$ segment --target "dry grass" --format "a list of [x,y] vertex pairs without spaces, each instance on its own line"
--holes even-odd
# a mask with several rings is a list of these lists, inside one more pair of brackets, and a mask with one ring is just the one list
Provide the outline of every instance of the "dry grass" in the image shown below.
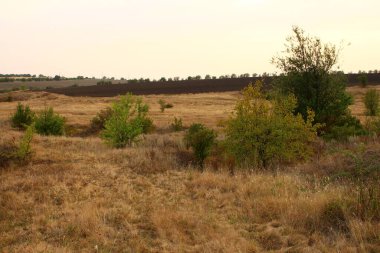
[[[209,168],[203,173],[183,163],[180,153],[185,151],[182,142],[183,132],[160,131],[146,136],[136,146],[118,150],[109,148],[98,137],[50,137],[36,136],[33,141],[34,156],[28,165],[11,164],[0,172],[0,252],[380,252],[380,223],[376,221],[363,221],[348,213],[344,213],[345,229],[331,229],[331,217],[326,218],[326,206],[338,202],[350,203],[353,199],[352,188],[349,184],[325,183],[327,173],[315,174],[310,171],[320,166],[335,166],[334,157],[323,155],[317,162],[274,173],[237,171],[233,177],[225,170],[215,171]],[[227,118],[235,103],[238,93],[204,94],[165,96],[147,96],[143,99],[151,105],[151,116],[159,130],[166,129],[174,116],[183,118],[185,126],[195,122],[201,122],[216,128],[217,121]],[[70,125],[88,126],[91,118],[101,109],[109,105],[112,98],[73,98],[45,93],[34,93],[25,101],[35,110],[42,109],[46,103],[65,116]],[[11,129],[8,119],[18,102],[0,103],[0,127],[2,141],[20,137],[21,133]],[[175,106],[161,114],[158,101],[161,97]],[[380,152],[378,141],[371,144],[371,149]]]

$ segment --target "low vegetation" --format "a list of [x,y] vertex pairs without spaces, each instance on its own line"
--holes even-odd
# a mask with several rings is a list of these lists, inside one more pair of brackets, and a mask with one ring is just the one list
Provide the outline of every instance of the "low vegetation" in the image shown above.
[[90,131],[93,133],[98,133],[103,130],[105,129],[105,124],[107,120],[109,120],[112,115],[113,111],[112,108],[108,107],[97,113],[97,114],[91,121]]
[[211,149],[215,142],[216,136],[217,136],[216,132],[211,129],[209,129],[203,125],[198,123],[199,124],[192,124],[184,137],[184,140],[187,147],[192,149],[194,153],[196,164],[203,170],[205,160],[210,153]]
[[379,108],[380,96],[376,89],[369,89],[365,94],[364,101],[366,109],[366,114],[369,116],[377,116],[379,113],[380,106]]
[[113,104],[112,108],[112,112],[109,118],[105,121],[104,128],[102,132],[102,136],[105,141],[110,145],[117,148],[122,148],[130,145],[137,141],[137,139],[141,134],[146,133],[152,128],[152,123],[151,119],[147,117],[147,115],[149,108],[147,104],[144,104],[140,98],[133,97],[131,94],[121,97],[118,101]]
[[181,118],[174,117],[172,124],[171,122],[171,127],[173,130],[177,132],[177,131],[181,131],[183,129],[183,125],[182,120]]
[[64,133],[65,119],[61,116],[60,115],[55,113],[52,107],[47,107],[43,110],[36,116],[35,121],[35,128],[37,133],[43,135],[63,135]]
[[31,111],[29,106],[27,105],[25,105],[25,106],[20,103],[19,102],[16,108],[16,111],[11,118],[12,126],[16,128],[23,129],[27,128],[30,124],[31,125],[34,119],[34,113]]
[[306,121],[303,119],[301,114],[293,115],[297,102],[294,96],[283,96],[270,100],[265,99],[261,91],[261,83],[257,82],[254,86],[250,85],[243,92],[242,97],[238,102],[236,106],[234,116],[227,122],[226,137],[226,146],[239,163],[250,168],[265,168],[285,162],[297,161],[310,157],[312,153],[312,143],[316,140],[318,125],[313,125],[314,117],[314,113],[309,111]]
[[171,104],[166,102],[166,101],[162,99],[161,98],[158,102],[160,106],[160,111],[163,112],[165,111],[165,109],[171,108],[174,106]]
[[26,128],[24,135],[20,138],[19,143],[16,143],[15,139],[9,140],[0,139],[0,169],[7,168],[11,162],[15,163],[19,165],[23,165],[30,161],[32,153],[31,144],[34,134],[35,130],[34,123]]

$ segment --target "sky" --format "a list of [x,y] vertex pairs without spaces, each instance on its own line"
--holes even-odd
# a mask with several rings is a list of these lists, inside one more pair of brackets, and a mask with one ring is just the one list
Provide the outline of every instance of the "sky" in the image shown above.
[[227,74],[258,73],[272,73],[277,71],[270,59],[285,50],[285,38],[291,34],[292,26],[296,25],[305,30],[307,34],[319,37],[324,42],[329,42],[343,47],[339,60],[340,69],[346,72],[362,70],[380,69],[380,0],[374,0],[189,0],[0,0],[0,73],[22,73],[70,76],[141,78],[183,77],[208,74],[218,76]]

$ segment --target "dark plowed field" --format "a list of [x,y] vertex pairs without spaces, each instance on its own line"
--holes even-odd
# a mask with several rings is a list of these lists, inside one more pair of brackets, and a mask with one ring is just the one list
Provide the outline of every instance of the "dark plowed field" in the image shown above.
[[[221,79],[199,80],[191,80],[167,82],[132,83],[118,84],[89,86],[71,87],[50,89],[49,92],[73,96],[109,97],[127,93],[130,92],[136,95],[163,94],[179,94],[196,93],[215,92],[238,91],[260,78],[235,78],[231,79]],[[380,74],[368,74],[368,84],[380,84]],[[354,85],[358,84],[357,74],[348,74],[347,77],[349,85]],[[270,88],[270,84],[272,79],[270,76],[264,79],[264,85],[266,89]]]

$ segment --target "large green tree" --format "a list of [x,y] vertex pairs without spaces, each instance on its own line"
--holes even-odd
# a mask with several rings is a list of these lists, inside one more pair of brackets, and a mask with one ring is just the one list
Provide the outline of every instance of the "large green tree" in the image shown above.
[[352,102],[352,98],[346,91],[346,80],[343,74],[335,69],[337,62],[339,51],[335,45],[322,43],[319,38],[306,35],[304,31],[298,27],[293,27],[293,35],[287,38],[286,50],[280,55],[273,58],[272,63],[283,72],[274,82],[274,86],[284,93],[291,93],[295,95],[298,102],[295,113],[301,113],[306,120],[309,108],[315,112],[315,122],[323,124],[322,132],[329,133],[336,130],[336,127],[341,127],[350,121],[349,125],[355,124],[354,128],[360,128],[360,123],[350,115],[348,107]]

